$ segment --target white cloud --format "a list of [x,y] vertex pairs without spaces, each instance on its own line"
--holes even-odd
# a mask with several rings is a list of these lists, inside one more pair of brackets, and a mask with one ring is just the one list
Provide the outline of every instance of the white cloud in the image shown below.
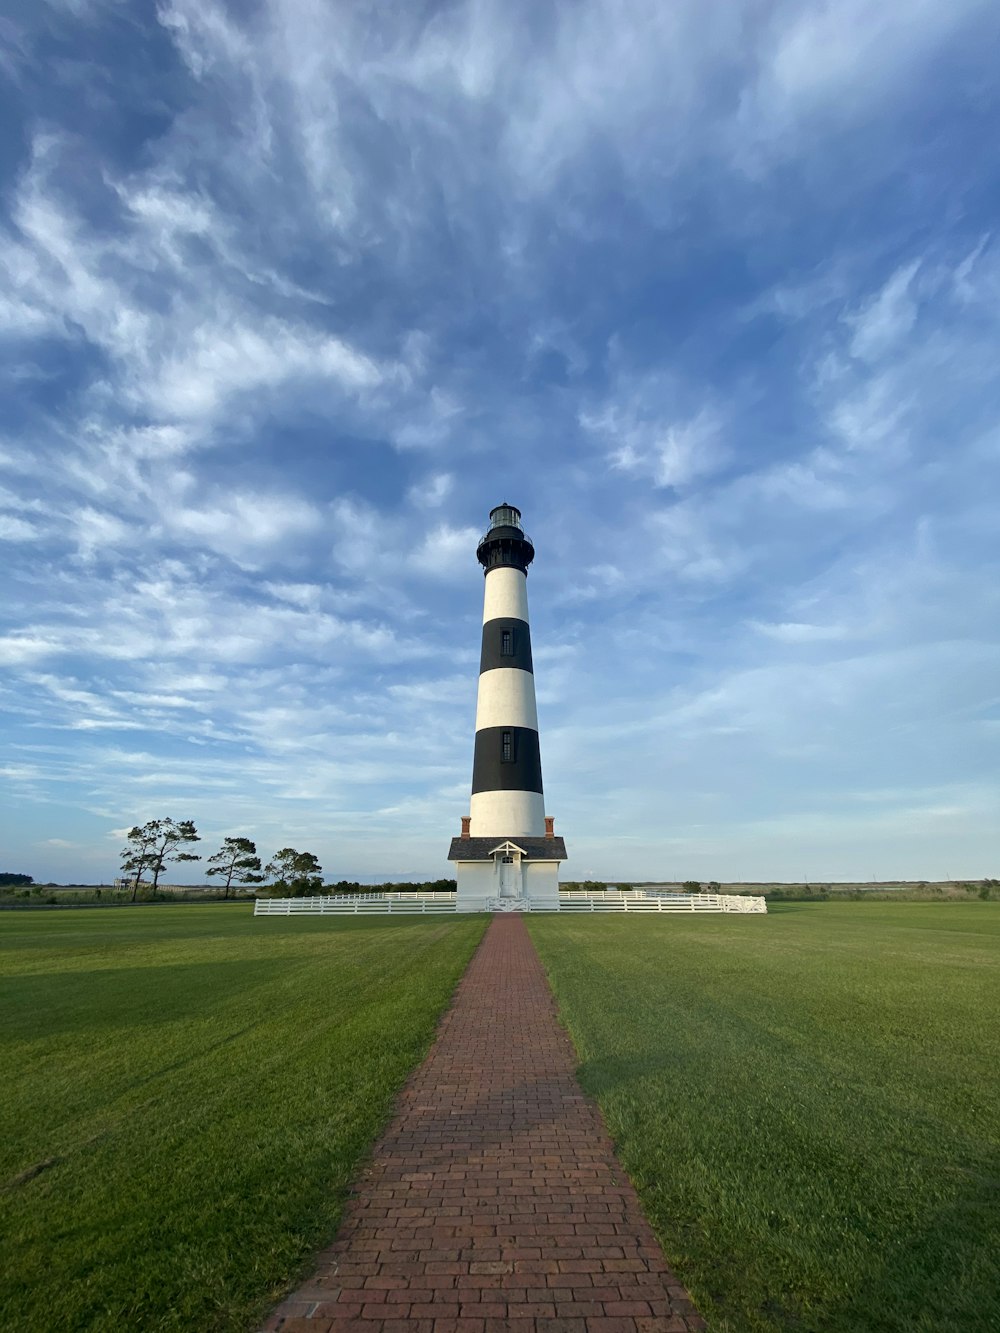
[[411,487],[408,494],[411,502],[416,508],[439,508],[451,494],[454,488],[454,479],[452,475],[447,473],[436,473],[428,476],[420,482]]
[[779,503],[783,501],[806,508],[821,511],[836,511],[858,506],[861,502],[856,481],[839,456],[831,449],[819,447],[812,450],[797,461],[779,464],[761,471],[757,479],[762,497]]
[[282,601],[286,601],[304,610],[313,612],[318,610],[324,597],[324,590],[321,585],[313,583],[289,583],[267,582],[262,585],[264,591]]
[[333,538],[335,559],[342,568],[352,574],[372,574],[377,571],[387,552],[395,548],[398,538],[394,524],[372,506],[351,497],[340,497],[332,503],[330,530]]
[[82,553],[89,555],[108,546],[117,545],[127,540],[134,540],[135,535],[134,527],[113,514],[95,509],[91,506],[83,506],[75,510],[72,515],[72,521],[78,543]]
[[562,599],[565,603],[583,602],[605,598],[616,598],[627,592],[630,586],[629,574],[617,566],[607,563],[603,563],[585,568],[579,577],[564,591]]
[[178,236],[207,236],[225,226],[210,200],[202,194],[184,192],[179,189],[168,189],[153,183],[130,191],[119,182],[116,188],[126,206],[149,230],[157,235],[160,244],[155,248],[170,251],[172,259],[177,257],[173,250],[174,238]]
[[132,721],[115,718],[100,718],[75,718],[68,724],[70,730],[85,731],[94,731],[105,730],[120,731],[125,730],[148,731],[148,722]]
[[715,522],[713,509],[683,502],[650,517],[653,561],[679,577],[696,582],[721,583],[733,578],[748,564],[748,552],[739,547],[730,534],[720,532]]
[[328,660],[333,652],[341,665],[381,659],[397,662],[418,658],[428,651],[418,639],[405,636],[381,619],[343,616],[287,604],[268,605],[201,581],[196,573],[170,561],[151,567],[144,577],[123,576],[108,585],[95,586],[85,574],[66,581],[65,596],[74,586],[87,589],[77,614],[60,622],[34,624],[0,638],[0,661],[23,663],[74,656],[92,663],[170,663],[175,676],[208,664],[256,663],[268,659],[298,661]]
[[475,684],[469,674],[395,684],[389,687],[389,693],[393,698],[418,705],[441,704],[451,707],[457,698],[470,697],[474,694]]
[[848,637],[849,632],[844,625],[826,625],[797,622],[770,623],[757,621],[751,621],[751,626],[755,631],[767,637],[787,643],[810,643],[836,641]]
[[414,567],[433,577],[450,580],[467,578],[473,568],[474,555],[480,534],[474,527],[457,528],[443,523],[429,531],[412,557]]
[[691,417],[678,419],[669,412],[670,383],[655,376],[638,377],[619,376],[610,401],[580,413],[580,425],[604,445],[608,462],[613,469],[652,481],[656,487],[683,489],[721,469],[727,460],[728,452],[722,440],[722,427],[717,412],[705,407]]
[[280,496],[247,492],[228,492],[217,496],[214,503],[198,506],[180,501],[168,502],[161,510],[162,523],[170,532],[191,538],[201,547],[238,558],[244,555],[258,557],[287,541],[310,536],[322,527],[322,513],[317,507],[296,496]]
[[36,661],[58,653],[64,649],[58,633],[47,637],[30,631],[19,631],[14,633],[0,636],[0,663],[13,666]]
[[168,353],[159,365],[153,384],[135,387],[140,401],[147,401],[155,411],[184,418],[211,418],[235,395],[259,392],[298,379],[330,380],[339,388],[351,390],[373,388],[382,381],[382,372],[372,360],[348,346],[343,340],[269,318],[229,323],[204,323],[189,329],[183,345]]
[[804,8],[793,4],[776,6],[763,30],[756,56],[756,78],[744,88],[732,133],[734,157],[743,165],[758,171],[766,162],[768,153],[802,149],[823,121],[855,123],[872,114],[872,108],[890,101],[900,87],[931,59],[951,34],[974,23],[990,9],[986,0],[960,0],[945,6],[934,0],[891,0],[831,0]]
[[[375,236],[408,247],[426,195],[438,191],[456,217],[472,191],[494,200],[512,269],[524,256],[510,202],[534,201],[558,191],[568,173],[593,182],[595,160],[613,159],[628,193],[657,215],[671,215],[683,202],[659,189],[693,164],[721,157],[759,173],[777,155],[806,153],[814,144],[819,123],[855,120],[893,97],[950,34],[976,22],[986,0],[916,1],[835,0],[806,12],[784,1],[751,13],[746,7],[649,0],[592,0],[585,6],[556,6],[542,25],[529,7],[491,0],[395,14],[392,23],[370,23],[351,7],[330,8],[305,0],[272,0],[241,24],[210,0],[174,0],[160,9],[160,19],[208,97],[245,105],[247,114],[223,141],[245,178],[264,184],[273,173],[286,117],[291,150],[307,177],[310,219],[340,243]],[[360,166],[371,146],[350,115],[356,104],[403,149],[402,159],[375,179]],[[595,214],[560,197],[560,226],[585,231],[601,225]]]
[[411,402],[407,400],[405,407],[398,415],[398,419],[391,427],[390,437],[400,449],[430,449],[441,445],[450,439],[454,431],[465,416],[465,407],[458,397],[450,390],[434,385],[426,395],[421,395]]
[[897,374],[891,373],[866,379],[845,379],[832,400],[829,412],[829,425],[849,451],[878,451],[900,457],[908,451],[909,439],[906,417],[912,403],[909,391],[904,388]]
[[15,542],[29,542],[38,540],[44,535],[37,526],[23,519],[7,514],[0,514],[0,540]]
[[[242,407],[249,398],[311,383],[352,399],[372,392],[400,373],[395,365],[383,365],[338,335],[304,319],[263,310],[225,267],[193,260],[184,248],[185,238],[216,232],[216,219],[203,196],[161,186],[110,182],[127,205],[131,229],[115,233],[91,228],[60,193],[60,167],[74,149],[70,140],[51,134],[36,138],[33,159],[16,192],[14,212],[20,235],[6,237],[0,281],[0,311],[24,333],[44,332],[73,341],[82,335],[108,357],[108,389],[151,420],[131,428],[93,426],[106,453],[131,451],[136,457],[166,456],[205,439],[219,413]],[[169,292],[166,311],[150,301],[150,291]]]
[[917,317],[917,302],[913,290],[913,281],[920,268],[920,261],[916,260],[900,268],[893,274],[879,293],[865,304],[858,312],[844,317],[854,331],[850,349],[852,356],[868,360],[875,360],[886,354],[912,329]]
[[1000,273],[995,262],[990,264],[987,255],[994,237],[988,233],[981,237],[975,246],[955,268],[953,278],[956,297],[964,304],[979,304],[985,296],[984,286],[995,294]]

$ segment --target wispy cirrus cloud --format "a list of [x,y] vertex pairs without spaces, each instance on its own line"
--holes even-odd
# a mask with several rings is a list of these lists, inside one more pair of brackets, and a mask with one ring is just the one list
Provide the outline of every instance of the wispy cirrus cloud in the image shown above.
[[618,390],[615,401],[606,404],[596,412],[583,412],[580,421],[586,431],[602,441],[610,466],[620,472],[650,481],[657,488],[686,489],[694,482],[720,470],[725,464],[728,452],[721,438],[721,423],[712,411],[703,409],[690,419],[674,421],[664,418],[650,405],[645,385]]
[[340,873],[437,873],[469,779],[482,584],[474,547],[489,507],[505,497],[520,504],[539,551],[530,581],[547,792],[584,875],[786,873],[933,872],[921,859],[957,847],[974,874],[989,850],[976,825],[996,785],[996,479],[997,171],[973,145],[995,139],[999,107],[988,57],[1000,30],[985,1],[739,5],[468,2],[374,15],[355,6],[269,0],[244,12],[211,0],[168,0],[124,25],[117,5],[65,4],[4,20],[13,122],[0,167],[0,335],[5,411],[0,448],[0,530],[7,583],[0,625],[0,697],[12,726],[8,786],[14,838],[48,875],[113,861],[114,831],[165,809],[202,814],[208,835],[236,830],[330,850]]

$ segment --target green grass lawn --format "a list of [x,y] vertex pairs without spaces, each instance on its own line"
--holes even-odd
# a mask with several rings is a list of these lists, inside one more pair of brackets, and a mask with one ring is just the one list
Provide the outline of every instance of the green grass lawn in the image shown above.
[[579,1054],[581,1083],[597,1100],[670,1259],[718,1333],[800,1329],[839,1333],[987,1333],[1000,1325],[1000,903],[959,904],[784,904],[762,917],[534,917],[528,921]]
[[423,1057],[442,1011],[488,921],[485,917],[448,919],[255,919],[246,907],[169,907],[0,914],[0,1328],[20,1332],[244,1329],[298,1277],[312,1252],[332,1238],[350,1181],[410,1069]]

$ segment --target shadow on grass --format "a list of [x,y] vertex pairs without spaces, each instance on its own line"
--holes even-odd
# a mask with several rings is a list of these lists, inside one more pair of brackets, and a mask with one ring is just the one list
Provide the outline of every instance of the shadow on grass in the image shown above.
[[83,971],[36,973],[8,978],[0,982],[0,1007],[4,1012],[4,1039],[37,1040],[64,1034],[140,1026],[153,1026],[211,1013],[214,998],[220,1002],[276,979],[287,966],[285,959],[262,959],[181,964],[158,967],[132,967]]
[[813,1326],[828,1333],[964,1333],[1000,1329],[1000,1158],[990,1162],[991,1176],[953,1168],[965,1180],[965,1188],[929,1215],[926,1227],[909,1235],[893,1236],[889,1245],[872,1251],[870,1269],[851,1294],[831,1304]]

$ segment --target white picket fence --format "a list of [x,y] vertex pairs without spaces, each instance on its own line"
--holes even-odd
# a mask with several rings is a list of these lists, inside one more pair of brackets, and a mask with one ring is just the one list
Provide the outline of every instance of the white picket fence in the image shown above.
[[746,913],[766,913],[766,900],[762,897],[748,897],[736,895],[696,894],[665,894],[647,895],[641,891],[588,894],[582,891],[569,891],[560,893],[559,912],[631,912],[654,913],[661,912]]
[[388,893],[292,898],[256,899],[254,916],[270,915],[277,916],[323,914],[344,915],[394,914],[436,914],[456,912],[456,894],[423,895],[418,893]]
[[[457,912],[456,894],[431,894],[397,892],[302,898],[256,899],[254,916],[417,914],[453,914]],[[561,892],[559,900],[558,912],[636,912],[766,913],[766,901],[763,897],[705,894],[665,894],[647,895],[640,890],[626,892],[616,891],[592,894],[581,891]],[[511,910],[530,910],[530,902],[520,909],[511,902]],[[496,904],[487,903],[482,910],[496,910]]]

